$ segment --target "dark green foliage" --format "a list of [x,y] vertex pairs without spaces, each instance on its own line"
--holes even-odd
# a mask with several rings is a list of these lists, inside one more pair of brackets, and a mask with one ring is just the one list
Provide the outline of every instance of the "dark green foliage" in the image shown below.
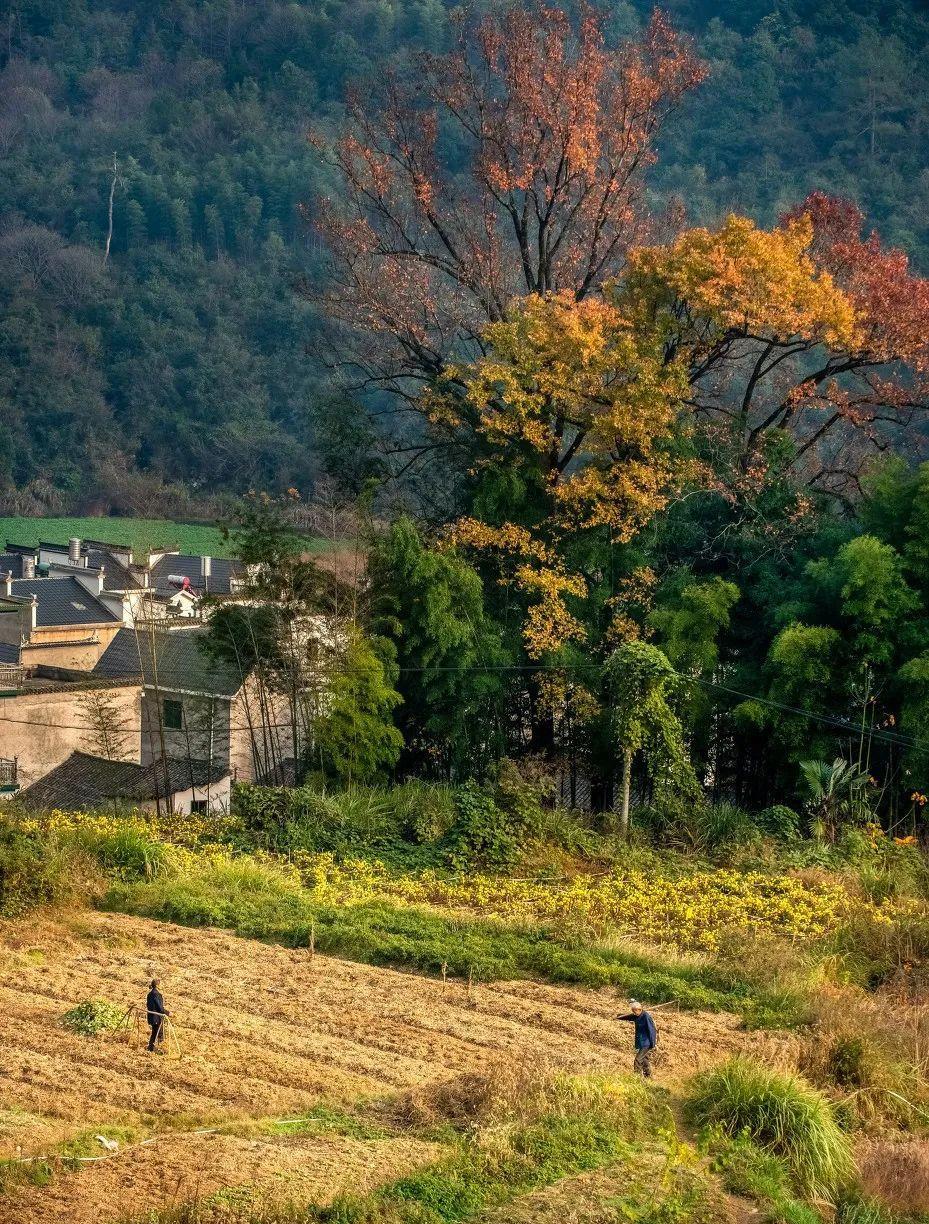
[[757,816],[757,823],[763,831],[773,837],[783,840],[792,840],[799,836],[800,830],[800,817],[793,809],[781,804],[763,809]]
[[712,856],[724,852],[758,845],[762,835],[761,824],[743,809],[732,803],[724,801],[715,804],[697,803],[684,805],[674,804],[655,804],[644,814],[650,831],[659,844]]
[[503,871],[514,864],[529,841],[542,830],[542,811],[538,789],[523,779],[512,762],[504,760],[501,764],[496,788],[492,791],[470,782],[455,791],[456,818],[447,838],[449,862],[461,871],[473,866]]
[[406,742],[401,765],[428,774],[446,776],[488,767],[501,752],[504,712],[501,706],[505,690],[497,668],[506,661],[498,629],[485,614],[483,584],[477,572],[453,552],[428,548],[410,519],[402,517],[383,535],[375,539],[369,564],[374,606],[374,629],[394,645],[398,670],[397,688],[403,699],[396,719]]
[[326,775],[345,785],[374,782],[384,777],[398,761],[403,745],[403,736],[393,721],[393,711],[403,700],[393,687],[396,671],[390,643],[370,639],[358,630],[348,630],[344,649],[338,652],[327,684],[325,705],[313,725],[313,759]]

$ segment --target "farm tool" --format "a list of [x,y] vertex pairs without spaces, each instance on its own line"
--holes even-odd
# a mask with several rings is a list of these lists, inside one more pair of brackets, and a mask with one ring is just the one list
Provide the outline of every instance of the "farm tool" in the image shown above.
[[[147,1044],[146,1006],[142,1003],[132,1003],[127,1008],[114,1032],[125,1033],[125,1041],[134,1049],[138,1049]],[[175,1025],[169,1017],[165,1016],[162,1025],[162,1053],[169,1058],[180,1060],[181,1056],[181,1048]]]

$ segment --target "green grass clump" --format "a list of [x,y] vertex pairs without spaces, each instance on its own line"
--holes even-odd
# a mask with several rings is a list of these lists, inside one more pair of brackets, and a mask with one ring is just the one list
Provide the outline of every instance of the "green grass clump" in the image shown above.
[[84,1001],[72,1008],[62,1016],[62,1023],[73,1032],[85,1036],[95,1036],[114,1031],[120,1026],[125,1017],[126,1008],[103,1000],[96,999]]
[[0,917],[9,918],[20,916],[35,906],[64,904],[76,899],[83,899],[98,888],[99,882],[95,877],[95,864],[75,846],[63,842],[58,836],[24,828],[16,819],[3,813],[0,817]]
[[855,1173],[849,1138],[840,1129],[828,1100],[799,1077],[774,1071],[747,1058],[736,1058],[697,1078],[689,1104],[691,1115],[698,1126],[714,1127],[730,1138],[746,1136],[763,1150],[785,1160],[795,1184],[804,1194],[831,1200]]
[[782,1158],[761,1148],[745,1135],[729,1140],[718,1134],[711,1141],[714,1171],[720,1176],[724,1187],[729,1193],[749,1197],[764,1207],[770,1224],[821,1224],[821,1216],[813,1208],[797,1199],[791,1181],[791,1172]]
[[95,860],[103,870],[117,879],[127,881],[150,879],[168,873],[171,861],[171,848],[166,844],[155,840],[142,823],[128,819],[120,822],[114,827],[100,827],[93,824],[77,825],[61,832],[58,836],[62,845]]

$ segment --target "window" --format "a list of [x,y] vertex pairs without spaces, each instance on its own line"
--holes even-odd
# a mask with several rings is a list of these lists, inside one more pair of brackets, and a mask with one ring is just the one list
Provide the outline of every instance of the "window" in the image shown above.
[[208,806],[206,799],[194,799],[191,803],[190,814],[203,813],[207,812]]
[[164,699],[163,704],[163,722],[165,729],[172,730],[182,730],[184,725],[183,716],[183,703],[179,701],[168,699]]

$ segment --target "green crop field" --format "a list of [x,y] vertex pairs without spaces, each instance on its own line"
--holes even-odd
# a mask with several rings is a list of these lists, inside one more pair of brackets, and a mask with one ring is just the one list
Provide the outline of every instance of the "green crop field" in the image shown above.
[[[235,554],[232,542],[224,538],[221,529],[216,525],[175,522],[169,520],[111,517],[45,518],[40,517],[0,517],[0,543],[35,544],[41,541],[56,544],[66,544],[69,538],[75,537],[131,546],[136,554],[145,554],[154,549],[170,547],[185,553],[229,557]],[[316,550],[323,550],[325,542],[308,538],[308,544]]]

